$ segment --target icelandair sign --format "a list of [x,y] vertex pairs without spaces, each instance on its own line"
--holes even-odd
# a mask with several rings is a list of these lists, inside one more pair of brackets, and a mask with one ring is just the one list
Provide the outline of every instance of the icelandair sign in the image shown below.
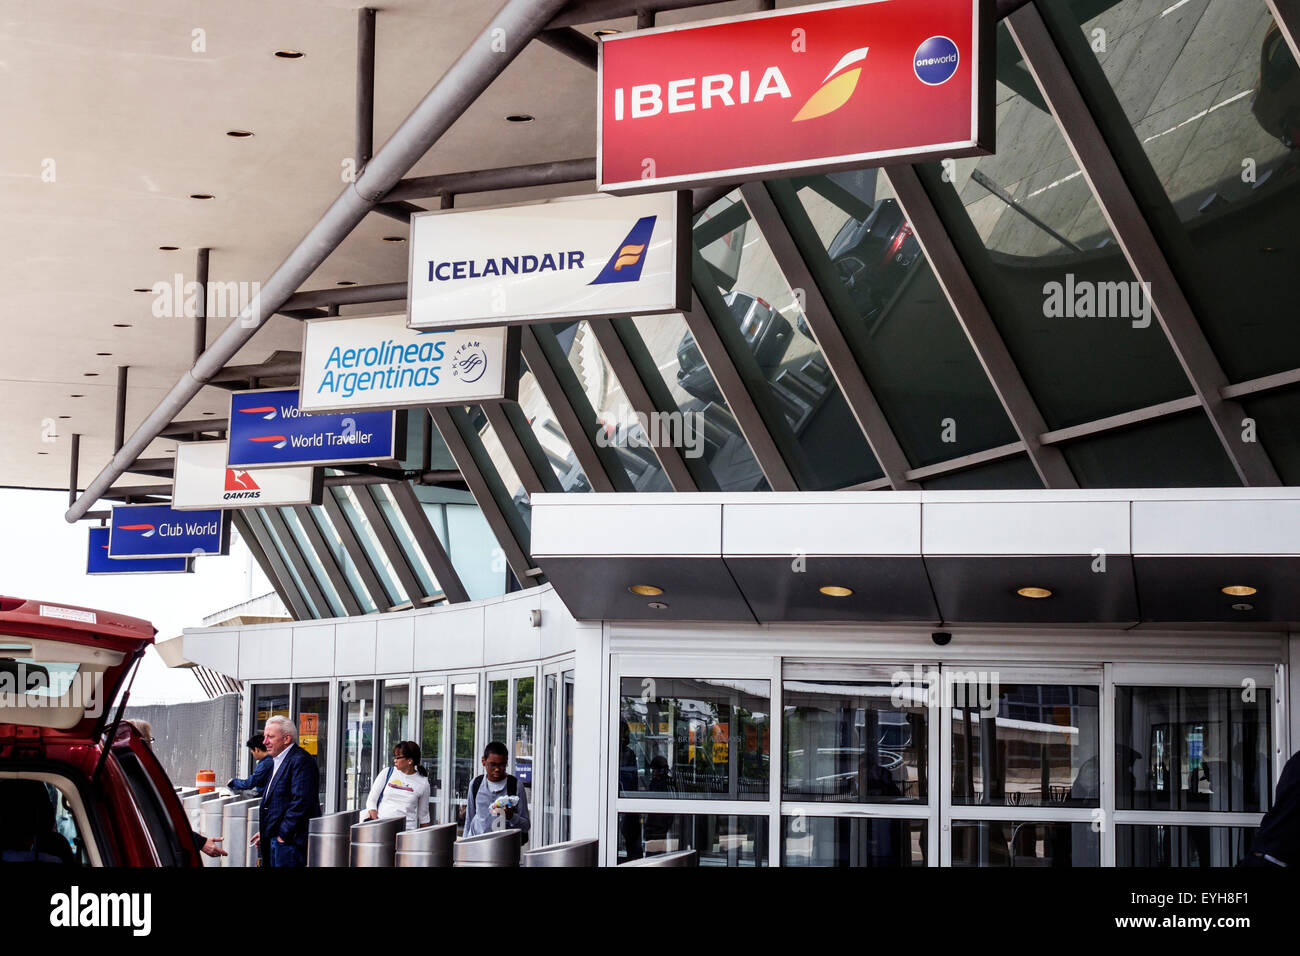
[[825,4],[603,37],[599,49],[598,188],[615,194],[685,188],[713,182],[811,172],[990,153],[993,147],[993,0],[868,0],[864,2]]
[[320,504],[324,472],[310,467],[247,469],[228,467],[228,444],[224,441],[181,443],[177,447],[172,507],[178,511]]
[[408,327],[415,329],[468,329],[581,317],[601,317],[680,311],[689,306],[688,230],[690,223],[689,197],[685,193],[616,199],[597,195],[484,209],[433,211],[412,216]]

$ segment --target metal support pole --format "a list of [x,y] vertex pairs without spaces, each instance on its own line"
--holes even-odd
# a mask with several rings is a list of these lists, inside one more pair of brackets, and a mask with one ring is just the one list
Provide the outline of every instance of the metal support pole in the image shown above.
[[364,7],[358,10],[357,61],[356,76],[356,99],[355,168],[359,174],[369,161],[373,153],[373,125],[375,69],[375,8]]
[[448,194],[484,192],[595,180],[596,174],[596,157],[585,158],[409,178],[398,183],[385,197],[388,202],[429,198]]
[[[194,327],[193,361],[196,363],[207,347],[207,291],[209,279],[209,265],[210,249],[205,247],[198,249],[196,265],[196,283],[198,287],[196,298],[196,313]],[[120,448],[120,441],[116,447]]]
[[173,418],[319,267],[336,248],[461,115],[565,5],[565,0],[509,0],[367,165],[360,177],[346,187],[332,205],[264,284],[261,291],[173,387],[64,516],[67,521],[76,522],[98,496],[114,482]]
[[125,428],[125,418],[128,374],[129,366],[117,366],[114,447],[115,453],[120,450],[124,442]]
[[73,433],[70,437],[70,466],[69,489],[69,506],[75,503],[78,489],[79,455],[81,433]]

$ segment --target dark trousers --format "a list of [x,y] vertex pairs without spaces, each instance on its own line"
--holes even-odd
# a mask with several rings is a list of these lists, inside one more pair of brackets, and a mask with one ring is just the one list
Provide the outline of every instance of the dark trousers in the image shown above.
[[260,866],[265,867],[306,867],[306,855],[305,848],[288,843],[280,843],[275,837],[259,842],[260,858]]

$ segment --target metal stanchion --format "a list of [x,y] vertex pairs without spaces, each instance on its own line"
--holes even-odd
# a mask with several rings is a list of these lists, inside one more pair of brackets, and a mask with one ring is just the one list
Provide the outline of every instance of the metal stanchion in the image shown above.
[[247,836],[243,850],[245,855],[245,867],[255,868],[260,865],[260,852],[258,846],[249,845],[247,840],[251,840],[253,834],[260,832],[260,800],[249,805],[247,812],[246,832]]
[[405,817],[396,817],[353,824],[350,829],[350,867],[393,867],[395,863],[396,840],[397,834],[405,828]]
[[[206,837],[216,837],[223,834],[223,813],[226,806],[239,800],[235,797],[222,797],[215,794],[204,794],[201,796],[212,796],[216,798],[207,800],[202,803],[200,825],[197,829],[199,833]],[[205,867],[221,867],[221,859],[203,855],[202,862]]]
[[555,844],[522,853],[520,865],[526,867],[597,867],[599,858],[599,839],[584,839]]
[[635,867],[698,867],[698,854],[696,850],[692,849],[646,857],[620,864],[618,868]]
[[200,793],[196,790],[182,799],[182,805],[186,813],[191,829],[198,831],[201,830],[201,808],[203,804],[219,796],[215,793]]
[[349,829],[356,822],[358,811],[348,810],[325,815],[309,820],[307,856],[307,867],[346,868],[349,864]]
[[248,821],[249,806],[260,805],[260,797],[240,797],[222,807],[222,848],[227,852],[227,856],[220,858],[220,865],[224,867],[246,867],[246,857],[244,846],[249,838]]
[[455,842],[453,846],[453,867],[518,867],[521,848],[521,831],[514,829],[499,830],[464,838]]
[[455,842],[457,825],[449,823],[400,832],[396,837],[395,867],[452,867],[452,849]]

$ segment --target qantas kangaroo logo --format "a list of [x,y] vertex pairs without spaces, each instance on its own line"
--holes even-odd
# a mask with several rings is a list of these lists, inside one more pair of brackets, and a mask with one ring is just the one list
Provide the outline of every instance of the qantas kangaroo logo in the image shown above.
[[248,491],[261,490],[248,471],[227,468],[225,478],[225,491]]
[[821,85],[809,98],[794,117],[794,122],[818,118],[838,110],[846,104],[856,90],[862,69],[860,65],[866,58],[869,46],[847,52],[826,76]]

